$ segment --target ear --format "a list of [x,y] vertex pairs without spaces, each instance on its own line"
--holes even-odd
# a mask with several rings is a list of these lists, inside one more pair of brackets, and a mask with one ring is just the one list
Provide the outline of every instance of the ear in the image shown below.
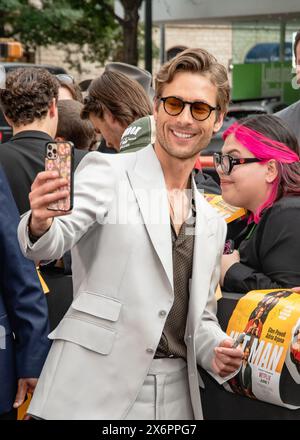
[[7,123],[10,127],[13,127],[13,123],[11,119],[9,118],[3,113],[5,119]]
[[110,123],[115,123],[117,119],[115,117],[111,111],[107,108],[105,107],[103,110],[103,114],[102,119],[108,121]]
[[54,117],[56,116],[58,111],[57,106],[57,102],[55,98],[53,98],[52,103],[50,105],[49,109],[49,113],[50,117]]
[[102,120],[109,124],[112,130],[121,131],[119,130],[123,131],[127,128],[128,124],[124,123],[126,122],[121,121],[115,117],[115,116],[109,109],[105,108],[103,113]]
[[266,165],[267,165],[266,176],[266,182],[271,184],[272,183],[274,182],[278,175],[278,166],[276,160],[272,159],[268,161]]
[[155,122],[157,121],[158,109],[160,104],[160,100],[155,96],[153,102],[153,114]]
[[217,113],[217,117],[214,124],[213,132],[216,133],[220,130],[223,124],[224,119],[225,115],[226,114],[219,111]]

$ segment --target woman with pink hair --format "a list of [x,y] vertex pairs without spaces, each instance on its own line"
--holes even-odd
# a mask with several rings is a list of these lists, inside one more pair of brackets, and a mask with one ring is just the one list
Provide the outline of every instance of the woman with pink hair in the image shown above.
[[235,250],[230,254],[222,256],[221,286],[227,291],[244,293],[256,289],[288,288],[300,285],[300,177],[299,146],[297,140],[284,123],[277,117],[269,114],[246,118],[235,123],[225,131],[223,137],[225,141],[222,152],[214,154],[214,161],[219,177],[224,200],[232,205],[246,208],[248,212],[248,226],[235,241]]

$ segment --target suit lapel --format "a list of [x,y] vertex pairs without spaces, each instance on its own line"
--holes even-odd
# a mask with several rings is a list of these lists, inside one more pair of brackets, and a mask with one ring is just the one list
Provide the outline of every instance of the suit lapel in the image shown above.
[[169,209],[166,187],[163,173],[159,162],[152,146],[149,146],[138,152],[135,167],[127,172],[130,183],[140,209],[149,237],[166,273],[171,286],[173,290],[173,277],[172,246]]

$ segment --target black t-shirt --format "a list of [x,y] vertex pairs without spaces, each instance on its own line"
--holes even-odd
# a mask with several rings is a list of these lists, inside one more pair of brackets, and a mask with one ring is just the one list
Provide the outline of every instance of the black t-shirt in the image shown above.
[[288,197],[283,197],[270,208],[265,211],[258,225],[250,224],[244,234],[244,236],[238,248],[240,255],[240,263],[237,263],[230,267],[225,276],[223,289],[226,291],[246,293],[251,290],[261,289],[289,288],[300,285],[300,196],[290,196]]

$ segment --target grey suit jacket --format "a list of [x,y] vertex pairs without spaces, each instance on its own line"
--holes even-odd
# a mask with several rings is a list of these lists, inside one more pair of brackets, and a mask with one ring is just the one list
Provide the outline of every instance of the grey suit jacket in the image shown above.
[[[161,311],[169,312],[174,300],[171,231],[167,195],[162,169],[153,149],[150,145],[139,152],[122,155],[105,155],[92,152],[82,160],[76,172],[74,209],[71,215],[55,219],[49,231],[32,245],[28,239],[27,226],[30,211],[23,218],[19,227],[19,241],[24,254],[31,259],[46,260],[58,258],[69,249],[72,249],[74,292],[74,301],[61,323],[49,336],[54,341],[29,408],[29,412],[45,419],[123,419],[134,402],[147,374],[160,339],[166,318]],[[197,363],[210,371],[214,347],[226,337],[216,321],[216,302],[214,296],[220,273],[220,259],[224,245],[226,230],[225,223],[197,190],[193,181],[197,214],[196,221],[192,280],[190,284],[190,297],[185,336],[190,389],[195,418],[202,419]],[[215,377],[221,384],[225,381],[219,377]]]
[[299,100],[282,110],[274,114],[283,120],[284,120],[295,135],[297,138],[299,144],[300,142],[300,100]]

